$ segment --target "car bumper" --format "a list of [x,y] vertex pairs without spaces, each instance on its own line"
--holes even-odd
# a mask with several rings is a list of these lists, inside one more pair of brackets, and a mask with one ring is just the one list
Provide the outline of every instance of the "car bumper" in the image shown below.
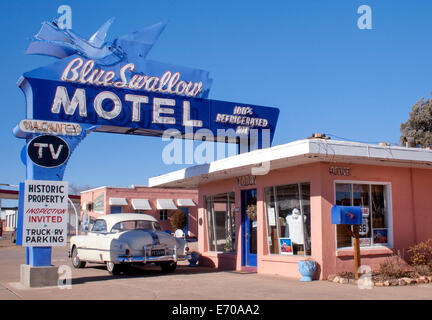
[[119,263],[150,263],[154,262],[173,261],[183,261],[191,259],[191,257],[188,253],[186,256],[167,255],[161,256],[119,256],[116,258],[116,262]]

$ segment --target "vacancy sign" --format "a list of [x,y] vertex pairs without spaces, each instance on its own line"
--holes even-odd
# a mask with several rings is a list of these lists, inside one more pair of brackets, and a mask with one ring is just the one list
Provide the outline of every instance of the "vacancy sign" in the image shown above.
[[26,180],[25,185],[23,212],[23,216],[22,245],[30,247],[40,247],[63,246],[67,245],[68,202],[68,183],[64,181]]

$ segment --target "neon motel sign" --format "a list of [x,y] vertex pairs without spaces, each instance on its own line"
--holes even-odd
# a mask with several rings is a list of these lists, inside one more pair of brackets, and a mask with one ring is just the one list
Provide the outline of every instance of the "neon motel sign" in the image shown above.
[[162,136],[165,130],[172,129],[178,130],[185,137],[186,127],[194,131],[207,128],[216,138],[220,133],[231,129],[231,135],[248,136],[250,129],[268,129],[272,141],[280,109],[275,108],[207,99],[212,82],[207,71],[148,60],[144,58],[164,28],[164,24],[158,24],[116,39],[112,43],[102,42],[112,21],[110,20],[88,40],[81,39],[69,30],[60,30],[53,23],[44,22],[41,29],[29,47],[27,53],[50,55],[61,59],[52,64],[24,73],[19,85],[25,93],[27,102],[27,120],[35,120],[94,125],[94,131],[157,136]]
[[25,74],[20,84],[32,105],[27,105],[28,119],[91,124],[99,126],[94,131],[161,136],[166,129],[176,129],[185,134],[185,127],[209,129],[216,137],[219,129],[232,129],[236,135],[247,135],[250,129],[269,129],[272,140],[278,116],[279,109],[273,108],[199,98],[204,88],[203,82],[183,80],[180,72],[164,71],[160,77],[134,73],[135,67],[133,63],[123,64],[117,71],[100,67],[96,68],[96,62],[78,56],[68,61],[59,61],[65,66],[57,69],[57,79],[44,78],[43,68]]
[[[212,83],[208,71],[149,60],[145,57],[166,26],[162,23],[120,37],[109,43],[104,40],[112,19],[110,19],[88,40],[79,37],[70,30],[60,30],[55,22],[43,22],[40,30],[28,47],[26,54],[40,54],[60,58],[55,62],[23,74],[18,83],[26,97],[26,117],[14,130],[15,136],[27,139],[27,143],[38,134],[62,135],[71,152],[88,133],[93,131],[162,137],[169,132],[175,132],[174,136],[186,139],[204,139],[247,144],[251,146],[258,141],[258,148],[269,145],[273,139],[279,113],[277,108],[207,99]],[[63,176],[64,167],[60,166],[61,172],[55,176]],[[53,163],[55,159],[57,153],[53,151]]]
[[[24,73],[18,82],[26,97],[26,117],[13,130],[17,137],[26,139],[27,153],[25,157],[27,176],[31,181],[42,180],[61,180],[70,154],[87,134],[92,131],[153,136],[162,136],[166,130],[177,130],[187,139],[187,128],[209,130],[215,138],[226,137],[228,130],[230,135],[248,137],[251,129],[264,129],[269,132],[270,144],[273,138],[279,113],[277,108],[207,99],[212,82],[207,71],[149,60],[146,56],[166,26],[163,22],[117,38],[110,42],[104,40],[113,19],[109,19],[93,36],[86,40],[67,29],[60,29],[56,22],[43,22],[40,31],[34,37],[27,50],[26,54],[39,54],[59,58],[56,62]],[[51,251],[28,247],[28,262],[34,266],[51,266]],[[22,243],[23,227],[23,212],[20,208],[17,244]],[[20,194],[24,194],[24,184],[20,183]]]

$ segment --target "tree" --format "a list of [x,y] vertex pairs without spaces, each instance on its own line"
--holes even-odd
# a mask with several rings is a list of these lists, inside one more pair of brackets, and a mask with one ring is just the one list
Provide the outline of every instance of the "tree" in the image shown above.
[[184,212],[180,209],[179,209],[171,216],[170,220],[171,224],[175,230],[178,229],[182,229],[186,226],[187,222],[186,216]]
[[427,99],[425,102],[423,97],[417,103],[413,105],[412,110],[409,114],[409,118],[406,122],[401,124],[400,128],[401,134],[400,140],[403,146],[406,142],[412,142],[415,146],[430,147],[432,144],[432,99]]
[[69,185],[69,194],[78,195],[80,194],[80,192],[88,190],[95,188],[89,185],[80,186],[73,182],[70,182]]

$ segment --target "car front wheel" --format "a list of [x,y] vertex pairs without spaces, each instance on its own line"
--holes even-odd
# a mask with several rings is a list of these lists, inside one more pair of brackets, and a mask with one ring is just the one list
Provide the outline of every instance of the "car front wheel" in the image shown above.
[[81,261],[78,256],[78,252],[76,247],[74,247],[72,251],[72,263],[75,269],[76,268],[84,268],[86,263],[85,261]]
[[121,271],[121,265],[119,264],[115,264],[115,263],[111,261],[107,261],[106,264],[108,272],[112,275],[119,275]]
[[173,261],[168,261],[170,262],[164,262],[160,263],[161,268],[163,272],[174,272],[177,266],[177,263]]

